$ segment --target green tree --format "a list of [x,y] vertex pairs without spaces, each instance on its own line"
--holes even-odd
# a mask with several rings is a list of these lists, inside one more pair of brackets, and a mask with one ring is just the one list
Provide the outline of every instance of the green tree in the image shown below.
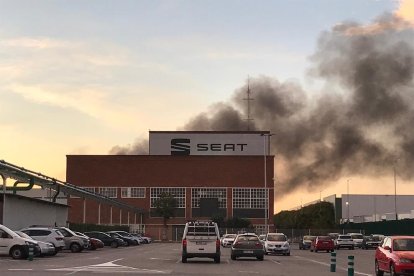
[[167,220],[174,216],[174,212],[177,204],[177,201],[172,194],[168,193],[161,193],[160,197],[154,202],[155,210],[156,214],[163,218],[164,229],[163,234],[163,240],[167,240],[167,228],[168,230]]

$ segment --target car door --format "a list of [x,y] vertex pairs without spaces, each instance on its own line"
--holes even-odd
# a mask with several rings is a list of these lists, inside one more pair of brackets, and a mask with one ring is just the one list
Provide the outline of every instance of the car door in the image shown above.
[[388,256],[390,252],[384,248],[387,246],[391,247],[391,239],[387,237],[388,238],[385,238],[381,246],[379,247],[377,261],[378,259],[380,269],[383,270],[388,271],[389,267],[389,263]]
[[0,229],[0,254],[9,254],[9,251],[12,240],[12,238],[7,232],[2,229]]

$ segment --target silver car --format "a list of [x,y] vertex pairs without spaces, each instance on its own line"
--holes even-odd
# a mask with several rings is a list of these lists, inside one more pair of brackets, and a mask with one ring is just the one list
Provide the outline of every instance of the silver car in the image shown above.
[[[46,242],[40,241],[36,241],[40,248],[40,255],[43,256],[52,256],[56,255],[58,251],[57,250],[54,246],[53,244]],[[19,231],[13,231],[21,237],[35,241],[34,239],[23,232]]]
[[52,244],[55,248],[57,252],[60,251],[65,248],[64,236],[63,235],[59,230],[51,228],[45,227],[28,227],[30,228],[25,228],[20,230],[20,232],[22,232],[26,234],[32,238],[37,241],[47,242]]

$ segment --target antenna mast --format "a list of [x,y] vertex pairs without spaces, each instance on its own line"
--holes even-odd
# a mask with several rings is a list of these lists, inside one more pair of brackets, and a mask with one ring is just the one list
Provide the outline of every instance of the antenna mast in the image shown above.
[[250,103],[250,102],[255,99],[251,98],[250,83],[250,79],[248,75],[247,95],[247,98],[242,99],[246,101],[247,101],[247,120],[246,118],[247,124],[247,130],[250,131],[250,122],[254,120],[251,118]]

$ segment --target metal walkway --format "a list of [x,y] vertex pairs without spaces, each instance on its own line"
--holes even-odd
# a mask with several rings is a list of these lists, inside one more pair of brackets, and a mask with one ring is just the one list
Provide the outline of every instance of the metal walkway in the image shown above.
[[[61,181],[39,173],[14,165],[3,160],[0,160],[0,175],[3,179],[3,183],[0,183],[3,191],[10,190],[15,191],[30,190],[35,185],[56,191],[56,193],[53,199],[54,201],[60,192],[62,192],[66,195],[71,195],[86,199],[90,199],[102,204],[106,204],[137,214],[144,214],[144,210],[108,197],[84,189],[69,183]],[[15,181],[13,187],[5,185],[7,179],[14,179]],[[26,186],[22,186],[19,184],[29,184]]]

